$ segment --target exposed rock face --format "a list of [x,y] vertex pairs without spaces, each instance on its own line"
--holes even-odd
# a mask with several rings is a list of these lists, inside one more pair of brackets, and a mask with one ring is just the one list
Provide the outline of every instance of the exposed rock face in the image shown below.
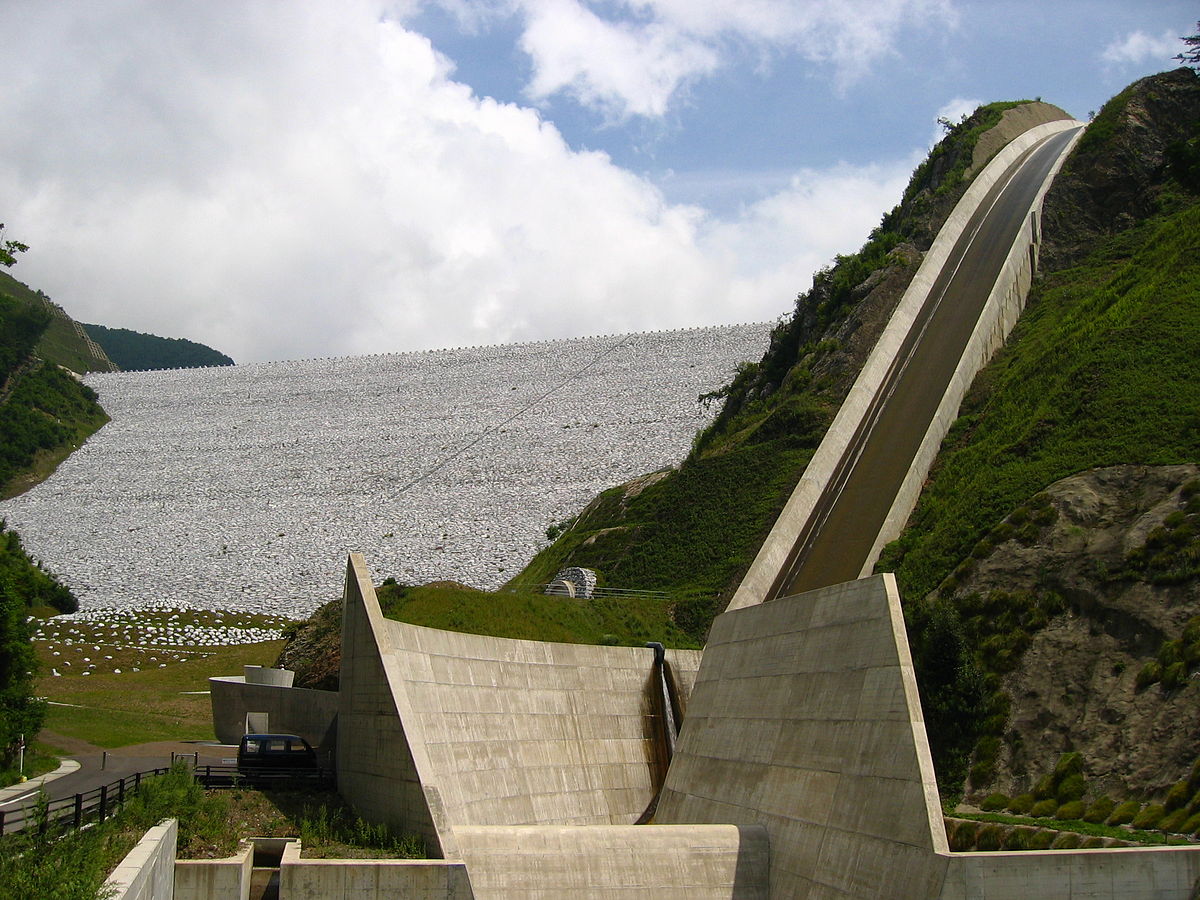
[[1021,589],[1060,593],[1070,608],[1036,633],[1016,669],[1003,679],[1013,704],[994,783],[974,789],[997,790],[1013,796],[1029,791],[1038,777],[1050,771],[1061,754],[1072,750],[1082,753],[1092,787],[1115,798],[1158,794],[1187,775],[1200,750],[1200,680],[1193,678],[1172,692],[1156,684],[1138,691],[1135,679],[1145,663],[1154,658],[1164,640],[1178,638],[1189,618],[1200,614],[1200,581],[1194,577],[1177,584],[1154,584],[1147,580],[1120,576],[1129,554],[1143,546],[1151,532],[1185,504],[1180,488],[1200,475],[1200,466],[1118,466],[1093,470],[1059,481],[1046,489],[1058,518],[1031,547],[1012,539],[998,545],[955,589],[954,596]]
[[1071,265],[1088,253],[1096,239],[1116,233],[1155,211],[1166,176],[1166,150],[1170,145],[1195,135],[1200,121],[1200,75],[1188,67],[1140,79],[1108,103],[1090,127],[1046,196],[1043,212],[1045,240],[1041,253],[1042,269],[1051,271]]

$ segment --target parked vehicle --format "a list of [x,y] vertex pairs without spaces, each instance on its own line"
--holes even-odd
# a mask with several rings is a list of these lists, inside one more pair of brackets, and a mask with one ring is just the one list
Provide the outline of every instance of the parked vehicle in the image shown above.
[[321,774],[315,750],[302,736],[286,734],[247,734],[242,737],[238,750],[237,765],[239,774],[254,777],[302,777],[317,776]]

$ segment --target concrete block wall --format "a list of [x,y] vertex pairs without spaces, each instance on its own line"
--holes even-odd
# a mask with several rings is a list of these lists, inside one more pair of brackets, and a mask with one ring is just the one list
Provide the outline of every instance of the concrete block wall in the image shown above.
[[[978,175],[942,227],[845,400],[730,603],[730,611],[763,602],[794,543],[868,409],[926,299],[942,267],[975,210],[1009,165],[1030,147],[1047,136],[1078,125],[1073,119],[1038,125],[1007,144]],[[883,542],[874,551],[862,574],[868,574]],[[983,363],[978,361],[967,377],[967,383]],[[954,401],[950,416],[957,410],[958,401]],[[884,529],[895,529],[891,519]]]
[[772,898],[880,897],[937,897],[945,867],[946,838],[897,591],[892,575],[883,575],[725,613],[715,621],[657,813],[655,823],[727,823],[764,826],[770,835],[770,894]]
[[111,891],[110,900],[172,900],[174,889],[174,872],[178,827],[177,819],[168,819],[148,830],[141,840],[123,859],[105,881],[105,888]]
[[269,729],[274,732],[298,734],[324,751],[332,751],[336,740],[336,722],[339,702],[337,692],[312,690],[280,685],[247,682],[244,676],[222,676],[209,678],[214,729],[218,740],[227,744],[237,744],[245,732],[246,715],[250,712],[267,712],[269,719]]
[[702,825],[696,826],[645,826],[541,827],[462,827],[455,830],[470,873],[476,900],[507,900],[511,898],[572,898],[576,900],[641,900],[648,897],[665,900],[766,900],[769,848],[766,830],[759,826]]

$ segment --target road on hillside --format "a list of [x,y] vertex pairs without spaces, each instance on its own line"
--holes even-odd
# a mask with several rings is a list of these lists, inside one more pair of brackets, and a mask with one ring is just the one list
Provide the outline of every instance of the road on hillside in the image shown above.
[[1069,129],[1038,142],[1010,166],[980,204],[947,259],[904,343],[775,581],[766,599],[791,595],[858,578],[940,402],[992,288],[1042,182],[1078,129]]

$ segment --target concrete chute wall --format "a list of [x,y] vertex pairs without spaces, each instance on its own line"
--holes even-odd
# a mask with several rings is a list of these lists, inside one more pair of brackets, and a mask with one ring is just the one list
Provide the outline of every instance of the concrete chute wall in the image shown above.
[[[612,825],[633,823],[652,801],[665,773],[656,770],[655,742],[662,726],[652,702],[653,651],[649,648],[607,647],[503,639],[424,628],[383,619],[362,556],[353,553],[349,564],[344,615],[337,768],[340,790],[363,816],[392,822],[410,830],[433,829],[444,852],[453,827],[465,825]],[[667,656],[682,692],[691,684],[701,653],[672,650]]]

